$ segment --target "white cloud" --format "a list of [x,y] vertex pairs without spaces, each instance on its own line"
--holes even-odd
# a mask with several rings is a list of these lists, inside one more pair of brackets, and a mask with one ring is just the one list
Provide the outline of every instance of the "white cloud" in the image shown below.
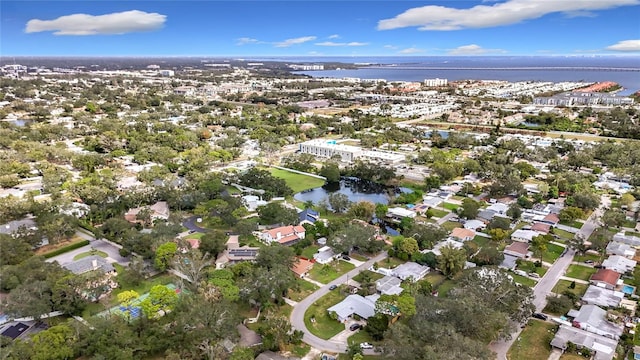
[[386,49],[396,50],[400,48],[399,47],[394,45],[384,45],[383,47]]
[[484,28],[514,24],[527,20],[534,19],[553,13],[562,13],[574,16],[578,14],[589,14],[593,11],[640,4],[640,0],[618,0],[596,1],[574,0],[551,1],[531,0],[507,0],[507,1],[490,5],[477,5],[471,8],[463,9],[432,5],[409,9],[393,18],[380,20],[378,24],[378,30],[386,30],[407,27],[417,27],[421,30],[437,30],[442,31],[457,30],[469,28]]
[[33,19],[28,21],[26,25],[25,32],[30,33],[53,31],[54,35],[90,35],[113,34],[122,34],[134,32],[142,32],[156,30],[162,27],[166,20],[166,16],[158,13],[149,13],[137,10],[99,15],[77,14],[62,16],[52,20],[47,20]]
[[336,34],[334,34],[329,36],[328,35],[328,39],[336,39],[340,38],[340,35]]
[[466,45],[458,47],[454,49],[450,49],[448,52],[449,55],[480,55],[492,53],[506,53],[506,51],[501,49],[486,49],[476,44],[469,44],[471,45]]
[[398,54],[413,54],[425,52],[423,51],[425,50],[414,47],[409,47],[411,48],[406,48],[402,50],[398,51]]
[[324,41],[326,42],[315,43],[315,45],[319,46],[340,47],[349,47],[364,46],[368,45],[368,43],[360,42],[340,42]]
[[293,45],[300,44],[307,42],[312,41],[316,39],[316,36],[304,36],[306,37],[302,37],[287,39],[283,41],[279,42],[275,42],[274,45],[276,47],[289,47]]
[[640,51],[640,39],[636,39],[638,40],[626,40],[620,41],[617,43],[613,45],[606,47],[606,50],[618,51],[622,51],[624,52],[629,51],[633,52],[636,51]]
[[237,43],[235,44],[239,45],[254,44],[260,43],[262,42],[257,39],[247,37],[237,38]]

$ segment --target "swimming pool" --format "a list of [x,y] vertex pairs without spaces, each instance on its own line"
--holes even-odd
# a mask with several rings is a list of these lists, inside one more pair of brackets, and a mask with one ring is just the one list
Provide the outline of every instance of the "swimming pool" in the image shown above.
[[633,294],[635,290],[635,287],[633,286],[628,285],[624,285],[622,289],[622,292],[629,295]]

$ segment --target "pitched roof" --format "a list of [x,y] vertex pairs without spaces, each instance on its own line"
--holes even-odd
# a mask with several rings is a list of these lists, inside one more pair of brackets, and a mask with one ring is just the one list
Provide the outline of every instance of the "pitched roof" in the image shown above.
[[288,225],[290,226],[285,226],[274,228],[275,229],[265,230],[266,234],[267,232],[273,239],[277,238],[278,234],[279,233],[284,236],[292,234],[302,233],[306,232],[304,227],[299,225],[294,226]]
[[542,220],[549,223],[557,224],[560,221],[559,216],[553,213],[549,213],[551,214],[546,215]]
[[539,222],[535,222],[531,227],[531,230],[545,233],[549,233],[550,229],[550,225],[548,224],[543,223]]
[[504,249],[504,251],[508,251],[520,254],[526,255],[528,253],[529,245],[528,243],[521,242],[515,241]]
[[591,276],[591,281],[599,281],[604,282],[611,285],[616,285],[618,280],[620,279],[621,274],[615,271],[608,269],[599,269],[596,273]]
[[298,258],[291,269],[291,270],[299,276],[301,276],[310,270],[313,266],[313,262],[310,261],[302,258]]
[[116,271],[112,264],[105,259],[100,256],[96,255],[92,255],[72,262],[62,266],[77,275],[85,273],[89,271],[95,270],[99,270],[105,273]]
[[319,213],[311,209],[306,209],[298,213],[299,218],[300,222],[304,221],[308,221],[309,222],[314,223],[318,220],[319,216]]
[[339,303],[333,306],[328,309],[329,312],[336,312],[340,318],[346,318],[354,313],[365,319],[370,317],[375,314],[375,301],[368,297],[366,298],[359,295],[350,295]]
[[454,228],[451,233],[451,236],[461,239],[465,239],[465,238],[469,237],[473,238],[476,234],[474,230],[462,228]]

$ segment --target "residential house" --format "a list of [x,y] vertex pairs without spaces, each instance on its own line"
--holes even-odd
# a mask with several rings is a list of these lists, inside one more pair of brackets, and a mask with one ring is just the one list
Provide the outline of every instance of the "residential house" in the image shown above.
[[220,254],[216,260],[215,264],[217,269],[222,268],[228,264],[234,264],[245,261],[254,261],[256,258],[260,248],[254,247],[250,247],[246,246],[242,247],[239,246],[239,235],[230,235],[228,240],[226,244],[226,249]]
[[467,220],[464,224],[464,228],[469,229],[476,231],[479,229],[484,229],[486,226],[487,225],[483,222],[482,221],[473,219],[474,220]]
[[463,242],[472,240],[475,237],[476,233],[474,230],[463,228],[454,228],[451,233],[451,237],[458,241],[462,241]]
[[610,269],[622,274],[633,271],[637,263],[636,261],[627,258],[619,255],[612,255],[602,262],[602,266],[606,269]]
[[345,323],[354,313],[363,319],[367,319],[375,314],[375,304],[380,295],[376,294],[364,297],[360,295],[350,295],[339,303],[327,309],[328,313],[336,313],[338,321]]
[[607,269],[600,269],[590,277],[590,283],[597,286],[612,290],[615,289],[618,284],[619,279],[620,281],[621,274],[613,270]]
[[402,293],[404,289],[400,286],[401,282],[399,278],[392,276],[385,276],[377,281],[376,282],[376,289],[380,294],[385,295],[398,295]]
[[549,213],[549,214],[543,217],[541,221],[545,223],[547,223],[553,226],[556,226],[559,222],[560,220],[558,215],[554,213]]
[[511,235],[511,239],[515,241],[526,242],[531,242],[534,236],[535,237],[541,235],[538,231],[519,229],[514,231]]
[[441,249],[446,246],[451,247],[458,249],[462,248],[465,245],[461,242],[456,241],[451,238],[448,238],[438,243],[430,250],[422,250],[423,253],[431,252],[435,254],[436,256],[440,256],[441,254],[440,249]]
[[413,262],[407,262],[400,265],[393,269],[393,275],[404,281],[405,280],[409,279],[413,282],[416,282],[422,279],[429,272],[430,268],[426,266]]
[[584,304],[601,306],[602,307],[613,307],[611,308],[619,307],[624,297],[624,292],[616,291],[592,285],[590,285],[585,293],[581,299]]
[[500,202],[496,202],[487,207],[485,210],[489,211],[493,211],[495,214],[504,215],[505,215],[509,208],[510,207],[506,204]]
[[80,275],[86,273],[90,271],[100,271],[106,274],[111,275],[115,275],[116,271],[113,265],[104,258],[100,256],[96,255],[92,255],[63,265],[62,266],[76,275]]
[[13,340],[17,339],[30,329],[35,325],[35,321],[27,321],[21,322],[15,321],[4,324],[0,327],[0,335],[7,337]]
[[486,209],[479,211],[477,218],[485,223],[489,223],[494,217],[498,215],[495,211]]
[[595,353],[593,359],[596,360],[612,360],[615,354],[615,350],[617,346],[617,341],[574,327],[562,324],[551,342],[551,346],[562,350],[563,351],[567,349],[569,343],[575,344],[579,348],[586,348]]
[[308,273],[313,267],[314,263],[310,261],[303,258],[296,258],[296,260],[291,268],[291,269],[298,277],[302,278],[308,275]]
[[267,204],[267,201],[262,200],[261,198],[255,195],[246,195],[241,197],[243,205],[247,208],[248,211],[252,212],[256,211],[258,207],[263,206]]
[[333,251],[329,246],[324,246],[319,249],[318,249],[317,253],[313,255],[313,257],[316,263],[323,264],[327,264],[331,262],[336,258],[336,254]]
[[299,225],[308,224],[313,224],[317,221],[319,220],[320,215],[318,212],[311,209],[306,209],[298,213],[299,219]]
[[14,236],[21,232],[33,233],[38,229],[36,224],[33,218],[26,218],[24,219],[11,221],[0,226],[0,234],[5,234]]
[[512,256],[523,259],[531,256],[531,252],[529,250],[529,243],[516,241],[504,248],[503,253],[506,255]]
[[267,351],[258,355],[255,360],[298,360],[301,358],[293,357],[289,357],[278,354],[271,351]]
[[138,220],[137,215],[144,209],[148,209],[150,213],[150,219],[152,223],[158,220],[168,220],[170,212],[167,202],[163,201],[154,204],[150,206],[140,207],[129,209],[124,216],[126,220],[132,223],[141,222],[143,220]]
[[623,332],[623,327],[607,320],[607,311],[595,305],[583,305],[580,309],[572,322],[573,326],[605,337],[617,340],[619,339]]
[[260,237],[264,242],[270,243],[277,242],[283,245],[288,246],[292,245],[305,238],[305,227],[298,225],[296,226],[285,226],[263,231],[260,235]]
[[543,234],[547,234],[550,232],[551,226],[548,224],[540,222],[536,222],[531,226],[531,230],[533,231],[536,231]]
[[612,239],[614,241],[622,243],[627,244],[633,247],[638,248],[640,247],[640,237],[633,236],[627,235],[622,231],[620,232],[615,234]]
[[616,255],[623,256],[630,259],[634,258],[636,254],[636,249],[632,248],[630,245],[622,243],[615,241],[611,241],[606,248],[606,255]]
[[393,219],[400,220],[404,218],[415,218],[417,215],[415,211],[410,210],[400,207],[394,207],[388,209],[386,216]]

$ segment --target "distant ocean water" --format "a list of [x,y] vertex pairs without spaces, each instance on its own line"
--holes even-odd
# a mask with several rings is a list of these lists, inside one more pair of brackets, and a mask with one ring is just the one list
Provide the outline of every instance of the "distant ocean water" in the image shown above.
[[621,85],[624,89],[619,95],[627,95],[640,90],[640,56],[586,56],[510,57],[502,56],[500,57],[311,57],[289,58],[270,58],[265,60],[312,63],[335,62],[358,64],[360,69],[352,69],[298,72],[315,77],[329,77],[333,78],[354,77],[365,79],[384,79],[390,81],[422,81],[429,78],[444,78],[450,81],[461,80],[502,80],[514,82],[519,81],[549,81],[553,82],[570,81],[600,82],[612,81]]

